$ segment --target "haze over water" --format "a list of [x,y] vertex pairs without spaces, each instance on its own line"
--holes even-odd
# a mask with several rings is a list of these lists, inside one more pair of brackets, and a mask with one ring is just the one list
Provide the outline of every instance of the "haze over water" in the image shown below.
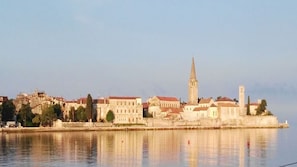
[[158,131],[147,131],[79,132],[29,133],[22,133],[0,134],[1,139],[0,148],[0,166],[252,166],[279,166],[297,161],[296,144],[296,135],[293,128],[287,129],[237,129],[215,130],[180,130]]

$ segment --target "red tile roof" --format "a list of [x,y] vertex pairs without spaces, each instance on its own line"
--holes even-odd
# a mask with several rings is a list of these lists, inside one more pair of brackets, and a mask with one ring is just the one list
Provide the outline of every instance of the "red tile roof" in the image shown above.
[[126,96],[110,96],[109,99],[125,99],[130,100],[139,98],[141,97],[134,97],[130,96],[132,97]]
[[168,97],[160,96],[156,96],[159,100],[166,101],[180,101],[175,97]]

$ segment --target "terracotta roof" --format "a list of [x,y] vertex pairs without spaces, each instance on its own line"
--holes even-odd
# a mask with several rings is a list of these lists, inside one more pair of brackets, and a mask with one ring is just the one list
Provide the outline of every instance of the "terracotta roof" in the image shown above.
[[208,103],[210,103],[212,99],[213,98],[208,98],[204,99],[201,99],[199,102],[199,104]]
[[208,110],[208,107],[196,107],[196,109],[195,107],[193,111],[204,111]]
[[222,97],[220,98],[219,98],[215,101],[233,101],[233,100],[227,97]]
[[166,101],[180,101],[175,97],[168,97],[160,96],[156,96],[159,100]]
[[124,96],[110,96],[109,99],[125,99],[130,100],[139,98],[141,97],[134,97],[130,96],[132,97]]

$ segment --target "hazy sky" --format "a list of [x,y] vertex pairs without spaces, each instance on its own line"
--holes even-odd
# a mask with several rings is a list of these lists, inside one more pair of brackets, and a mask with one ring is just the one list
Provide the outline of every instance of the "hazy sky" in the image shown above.
[[297,1],[293,0],[282,1],[278,0],[197,1],[155,0],[146,1],[138,0],[54,0],[48,1],[32,0],[20,1],[0,1],[0,94],[14,98],[18,93],[23,92],[31,93],[36,89],[44,91],[52,96],[62,96],[69,100],[85,96],[90,92],[93,98],[112,95],[127,96],[142,96],[144,101],[149,97],[154,95],[175,96],[187,102],[187,84],[190,72],[191,58],[195,58],[197,77],[199,81],[199,97],[208,97],[227,96],[233,98],[238,98],[238,85],[243,84],[246,88],[246,94],[251,96],[252,101],[262,98],[266,98],[270,109],[278,115],[290,115],[296,111],[297,93]]

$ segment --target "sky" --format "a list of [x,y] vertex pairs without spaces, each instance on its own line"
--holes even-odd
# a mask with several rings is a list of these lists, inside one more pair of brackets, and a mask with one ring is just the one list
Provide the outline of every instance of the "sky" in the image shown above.
[[30,0],[20,1],[0,1],[0,94],[14,98],[20,93],[31,93],[35,90],[43,91],[52,96],[61,96],[69,100],[85,97],[89,93],[95,98],[111,96],[141,96],[145,102],[149,97],[157,95],[178,97],[183,101],[187,101],[187,86],[190,73],[192,56],[195,60],[197,77],[199,84],[199,97],[211,97],[226,96],[232,98],[238,98],[238,85],[244,85],[246,90],[246,96],[250,96],[252,101],[259,99],[266,99],[270,110],[282,120],[297,117],[296,111],[297,99],[297,79],[296,75],[297,67],[297,0],[260,0],[201,1],[153,0],[148,1],[140,0],[56,0],[48,1]]

